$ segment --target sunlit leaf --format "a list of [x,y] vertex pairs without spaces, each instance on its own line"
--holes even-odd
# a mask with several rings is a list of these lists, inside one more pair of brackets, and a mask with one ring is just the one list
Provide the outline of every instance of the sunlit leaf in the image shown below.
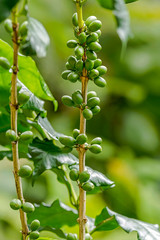
[[[114,8],[114,0],[97,0],[101,6],[107,9],[109,9],[113,10]],[[125,0],[125,3],[131,3],[136,1],[138,0]]]
[[[62,230],[60,229],[55,228],[48,226],[46,227],[41,227],[37,230],[42,231],[47,231],[51,232],[55,234],[59,237],[65,239],[66,237],[66,236]],[[42,238],[42,240],[53,240],[50,238]],[[39,240],[41,239],[40,237]]]

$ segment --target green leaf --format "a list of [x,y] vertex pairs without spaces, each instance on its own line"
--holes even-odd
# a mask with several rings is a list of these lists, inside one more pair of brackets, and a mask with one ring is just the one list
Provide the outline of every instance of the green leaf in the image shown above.
[[[47,231],[51,232],[55,234],[59,237],[65,239],[66,239],[66,235],[64,233],[61,229],[57,229],[49,226],[45,227],[41,227],[37,230],[42,231]],[[53,240],[50,238],[43,238],[41,239],[44,240],[42,239],[47,240]],[[37,239],[40,240],[41,238]]]
[[9,159],[10,160],[12,160],[12,151],[0,151],[0,160],[3,160],[5,157]]
[[[49,89],[41,75],[38,70],[35,63],[32,59],[32,58],[24,56],[20,54],[19,57],[19,68],[18,79],[36,96],[42,99],[47,100],[53,101],[53,102],[56,108],[56,102]],[[0,40],[0,56],[7,58],[11,65],[12,65],[13,51],[12,47],[4,41]],[[11,75],[11,71],[6,70],[1,67],[0,68],[0,89],[1,87],[4,89],[9,89],[10,87]]]
[[[102,7],[104,8],[113,10],[114,8],[114,0],[97,0]],[[138,0],[125,0],[125,3],[131,3],[136,1]]]
[[37,138],[33,140],[32,144],[29,145],[29,154],[30,154],[32,159],[34,162],[35,167],[33,175],[33,178],[34,180],[41,174],[46,170],[57,168],[59,166],[65,164],[72,165],[76,163],[77,162],[77,158],[73,155],[69,153],[63,153],[61,149],[58,146],[54,145],[52,140],[47,140],[41,141],[41,140]]
[[59,229],[63,226],[66,225],[71,227],[76,225],[77,224],[78,212],[72,208],[64,204],[57,199],[50,205],[43,204],[35,206],[35,211],[32,213],[28,214],[28,221],[30,222],[34,220],[35,219],[39,219],[39,220],[41,223],[41,227],[50,227],[54,228]]
[[42,24],[37,20],[33,18],[29,17],[28,20],[28,24],[27,28],[28,28],[27,42],[23,45],[22,46],[22,52],[27,55],[31,55],[35,53],[39,58],[44,57],[46,56],[48,45],[49,47],[50,39],[47,32]]
[[107,231],[115,228],[119,226],[128,233],[133,232],[131,231],[136,231],[138,235],[138,240],[152,240],[150,239],[159,240],[160,238],[160,232],[158,231],[159,227],[157,224],[151,224],[138,220],[131,218],[129,218],[120,214],[116,213],[112,211],[108,208],[107,207],[102,210],[101,214],[96,217],[95,222],[95,224],[96,228],[91,232],[100,231]]
[[[93,183],[95,187],[92,191],[89,192],[89,194],[93,194],[107,189],[110,188],[114,187],[115,186],[114,182],[110,180],[103,174],[97,171],[92,169],[92,168],[86,166],[86,168],[90,174],[90,178],[89,181]],[[73,169],[79,169],[79,166],[77,165],[73,165],[72,167],[72,165],[68,168]]]
[[7,18],[9,16],[12,9],[19,1],[20,0],[15,0],[9,1],[11,0],[0,0],[0,22],[1,22]]

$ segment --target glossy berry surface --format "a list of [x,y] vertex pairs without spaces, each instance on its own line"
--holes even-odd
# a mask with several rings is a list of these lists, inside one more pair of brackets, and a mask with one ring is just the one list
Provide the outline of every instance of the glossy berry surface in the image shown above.
[[32,175],[32,171],[33,171],[31,167],[28,165],[24,165],[19,169],[18,174],[19,176],[23,178],[27,178],[31,176]]
[[10,202],[10,206],[13,210],[17,210],[21,208],[21,204],[22,205],[20,200],[18,199],[14,199]]

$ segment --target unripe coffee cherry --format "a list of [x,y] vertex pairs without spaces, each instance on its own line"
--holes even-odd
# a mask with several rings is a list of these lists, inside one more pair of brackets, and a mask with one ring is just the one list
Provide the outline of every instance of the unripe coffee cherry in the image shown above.
[[71,97],[67,95],[64,95],[61,99],[63,104],[70,107],[74,106],[74,103]]
[[72,169],[69,174],[71,179],[71,180],[76,181],[78,180],[79,176],[79,171],[76,169]]
[[104,66],[100,66],[96,68],[99,72],[99,74],[100,76],[105,74],[107,72],[107,68]]
[[85,67],[87,71],[88,71],[92,70],[94,66],[94,62],[92,60],[88,59],[85,61]]
[[24,165],[19,169],[18,174],[19,176],[23,178],[27,178],[31,176],[33,171],[31,167],[28,165]]
[[92,240],[93,239],[89,233],[86,233],[85,236],[85,240]]
[[89,99],[87,103],[87,106],[91,108],[95,107],[95,106],[100,104],[100,99],[97,97],[93,97]]
[[0,58],[0,67],[2,67],[7,70],[9,70],[11,67],[10,63],[7,58],[1,57]]
[[88,191],[92,191],[94,188],[94,184],[91,182],[87,182],[82,185],[83,190]]
[[67,47],[70,48],[75,48],[77,45],[77,41],[75,40],[71,40],[67,41]]
[[66,65],[65,65],[68,71],[69,70],[74,70],[74,68],[68,63],[70,62],[66,62]]
[[91,146],[93,144],[99,144],[99,146],[102,142],[102,138],[98,137],[94,138],[91,142]]
[[79,76],[77,73],[73,72],[72,72],[68,74],[67,79],[72,82],[76,82],[78,80]]
[[90,49],[91,50],[97,52],[98,52],[102,49],[101,45],[97,42],[92,42],[88,45]]
[[86,108],[86,109],[83,110],[83,115],[85,119],[90,120],[93,116],[93,114],[91,110]]
[[6,138],[7,136],[9,140],[12,141],[16,141],[17,140],[17,136],[15,132],[16,131],[14,131],[10,129],[8,130],[7,130],[6,134]]
[[88,181],[90,177],[90,173],[86,170],[86,171],[81,172],[79,176],[79,180],[81,184]]
[[92,42],[94,42],[98,40],[98,34],[94,32],[95,33],[92,33],[87,37],[86,42],[88,44]]
[[87,39],[85,32],[81,32],[78,37],[79,42],[80,44],[84,44],[86,41],[86,37]]
[[74,56],[70,56],[68,59],[68,62],[69,64],[72,68],[73,70],[75,67],[75,65],[77,61],[75,57]]
[[102,60],[100,59],[96,59],[94,62],[94,68],[96,68],[100,66],[101,66],[102,62]]
[[29,141],[33,139],[33,133],[30,131],[26,131],[24,132],[20,135],[20,139],[24,141]]
[[63,136],[59,137],[59,139],[60,143],[66,146],[72,147],[75,143],[75,139],[73,137],[69,136]]
[[20,105],[24,105],[29,99],[30,97],[30,93],[27,91],[21,91],[23,92],[19,92],[18,97],[18,101]]
[[35,211],[35,208],[33,204],[29,202],[25,202],[24,204],[23,202],[22,209],[23,211],[27,213],[30,213]]
[[98,35],[99,38],[101,35],[101,30],[97,30],[96,32]]
[[20,209],[22,204],[20,200],[18,199],[14,199],[10,202],[10,206],[13,210],[17,210]]
[[72,24],[77,27],[78,25],[78,17],[77,13],[74,13],[72,17]]
[[73,132],[73,138],[74,136],[75,140],[80,133],[80,130],[78,129],[74,129]]
[[101,152],[102,152],[102,147],[98,144],[92,144],[89,149],[92,153],[97,154]]
[[93,97],[96,97],[97,95],[98,94],[94,91],[89,91],[87,94],[87,100]]
[[30,227],[32,231],[33,231],[37,230],[40,226],[40,221],[37,219],[36,219],[32,221]]
[[6,19],[4,22],[4,27],[5,29],[8,33],[12,33],[13,30],[12,25],[12,21],[10,19]]
[[87,138],[86,134],[82,133],[78,135],[76,139],[76,143],[81,145],[87,142]]
[[99,113],[101,109],[98,105],[93,108],[91,108],[92,113],[95,115]]
[[92,69],[89,74],[89,78],[93,79],[99,76],[99,71],[96,69]]
[[72,94],[72,98],[74,102],[74,103],[79,105],[83,103],[83,98],[81,93],[78,89],[78,91],[76,91]]
[[75,234],[69,233],[67,236],[67,240],[77,240],[77,235]]
[[88,50],[87,49],[86,54],[87,58],[91,60],[96,60],[97,59],[97,55],[94,51]]
[[[61,151],[64,153],[69,153],[74,149],[72,147],[64,146],[65,147],[61,148]],[[60,165],[61,165],[61,164],[60,163]]]
[[101,87],[105,87],[106,85],[106,80],[105,79],[101,77],[98,77],[94,79],[94,83],[98,86]]
[[78,57],[82,57],[84,54],[84,48],[81,46],[77,46],[75,49],[75,55]]
[[61,75],[63,79],[67,80],[67,77],[70,72],[71,74],[71,71],[70,70],[67,70],[63,71]]
[[31,240],[38,239],[39,237],[39,232],[38,231],[35,231],[31,232],[29,236]]
[[89,16],[86,20],[85,22],[86,26],[89,26],[91,22],[95,21],[96,20],[98,19],[94,16]]
[[95,20],[91,22],[88,27],[91,32],[94,32],[100,29],[102,25],[101,21],[97,20]]
[[81,72],[83,69],[83,61],[82,60],[78,60],[76,63],[75,68],[78,72]]
[[22,36],[26,36],[28,31],[28,21],[24,21],[26,22],[23,22],[19,29],[20,35]]

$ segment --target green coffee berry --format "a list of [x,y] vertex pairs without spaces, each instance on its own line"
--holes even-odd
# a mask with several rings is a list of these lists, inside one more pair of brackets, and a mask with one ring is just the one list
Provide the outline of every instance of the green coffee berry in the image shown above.
[[94,16],[90,16],[86,19],[85,23],[87,27],[88,26],[94,21],[98,19]]
[[83,143],[87,142],[87,138],[86,134],[82,133],[78,135],[76,139],[76,143],[82,145],[80,144],[85,144]]
[[99,76],[99,71],[96,69],[92,69],[89,74],[89,78],[92,79],[93,79]]
[[23,211],[27,213],[30,213],[35,211],[35,208],[33,204],[29,202],[25,202],[24,204],[23,202],[22,209]]
[[92,153],[97,154],[101,152],[102,151],[102,147],[98,144],[92,144],[89,149]]
[[91,60],[96,60],[97,59],[97,55],[94,51],[88,50],[87,49],[86,54],[87,58]]
[[4,27],[5,29],[8,33],[12,33],[13,30],[12,25],[12,21],[10,19],[6,19],[4,22]]
[[29,235],[29,236],[31,240],[36,239],[40,238],[39,237],[39,232],[37,231],[32,231]]
[[104,66],[100,66],[96,68],[99,72],[99,74],[100,76],[105,74],[107,72],[107,68]]
[[7,129],[6,136],[10,141],[16,141],[17,140],[17,136],[14,130],[9,129],[8,131]]
[[81,184],[87,182],[88,181],[90,177],[90,173],[86,170],[82,172],[81,172],[79,176],[79,180]]
[[73,132],[73,138],[74,136],[75,140],[80,133],[80,130],[78,129],[74,129]]
[[40,221],[37,219],[36,219],[32,221],[30,227],[32,231],[33,231],[37,230],[40,226]]
[[77,41],[75,40],[71,40],[67,41],[67,47],[70,48],[75,48],[77,45]]
[[70,62],[66,62],[66,65],[65,65],[68,70],[74,70],[74,68],[68,63]]
[[77,27],[78,25],[78,17],[77,13],[74,13],[72,17],[72,24]]
[[76,91],[72,94],[72,98],[75,104],[79,105],[83,103],[83,98],[81,93],[78,89],[78,91]]
[[19,169],[18,174],[19,176],[23,178],[27,178],[31,176],[32,175],[32,171],[33,171],[31,167],[28,165],[24,165]]
[[100,29],[102,25],[101,21],[97,20],[95,20],[91,22],[88,27],[91,32],[95,32]]
[[89,91],[87,94],[87,100],[93,97],[96,97],[97,95],[98,94],[94,91]]
[[87,182],[82,185],[83,190],[88,191],[92,191],[94,188],[94,184],[91,182]]
[[72,72],[68,74],[67,79],[72,82],[76,82],[78,80],[79,76],[76,72]]
[[11,67],[11,65],[7,58],[1,57],[0,58],[0,66],[7,70],[9,70]]
[[93,114],[91,110],[86,108],[86,109],[83,110],[83,115],[86,120],[90,120],[93,116]]
[[24,21],[26,22],[23,22],[19,29],[20,35],[22,36],[26,36],[28,31],[28,21]]
[[61,151],[64,153],[69,153],[74,149],[72,147],[64,146],[65,147],[61,148]]
[[94,114],[92,115],[95,115],[99,113],[101,109],[99,106],[95,106],[94,108],[91,108],[92,113]]
[[81,46],[77,46],[75,49],[75,55],[78,57],[82,57],[84,54],[84,48]]
[[87,103],[87,106],[91,108],[94,108],[95,106],[100,104],[100,99],[97,97],[93,97],[89,99]]
[[87,71],[88,71],[92,70],[94,66],[94,62],[92,60],[88,59],[85,61],[85,67]]
[[73,70],[75,67],[75,65],[77,61],[75,57],[74,56],[70,56],[68,59],[68,62],[69,64],[72,68]]
[[18,96],[18,100],[19,104],[23,105],[28,101],[30,97],[30,93],[27,91],[21,91],[23,92],[19,92]]
[[63,136],[59,137],[59,139],[60,143],[66,146],[72,147],[73,145],[74,147],[75,142],[76,142],[74,138],[70,136]]
[[92,240],[93,239],[89,233],[86,233],[85,236],[85,240]]
[[64,95],[61,99],[62,103],[65,105],[70,107],[74,106],[74,103],[71,97],[67,95]]
[[101,30],[97,30],[96,32],[98,35],[99,38],[101,35]]
[[79,176],[79,171],[76,169],[72,169],[69,174],[71,179],[71,180],[76,181],[78,180]]
[[99,146],[102,142],[102,138],[98,137],[94,138],[91,142],[91,146],[93,144],[98,144]]
[[76,63],[75,68],[78,72],[81,72],[83,69],[83,61],[82,60],[78,60]]
[[94,32],[95,33],[91,33],[87,38],[86,43],[88,44],[92,42],[94,42],[98,40],[98,34]]
[[102,60],[100,59],[96,59],[94,62],[94,68],[96,68],[100,66],[101,66],[102,62]]
[[101,87],[105,87],[106,85],[106,80],[105,79],[101,77],[98,77],[94,79],[94,83],[98,86]]
[[30,131],[26,131],[24,132],[20,135],[20,139],[24,141],[29,141],[33,139],[33,133]]
[[91,50],[97,52],[98,52],[102,49],[101,45],[97,42],[92,42],[88,45],[90,49]]
[[21,208],[21,204],[22,205],[20,200],[18,199],[14,199],[10,202],[10,206],[13,210],[17,210]]
[[80,44],[84,44],[86,41],[86,37],[87,39],[85,32],[81,32],[78,37],[79,42]]
[[77,240],[77,235],[75,234],[69,233],[67,236],[67,240]]

